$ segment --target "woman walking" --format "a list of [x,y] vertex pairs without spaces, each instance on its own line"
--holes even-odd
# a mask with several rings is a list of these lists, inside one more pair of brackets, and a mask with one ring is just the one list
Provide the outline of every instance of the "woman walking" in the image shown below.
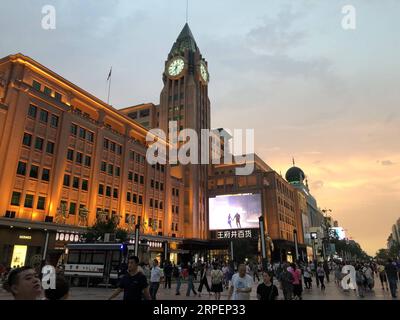
[[212,284],[211,291],[215,293],[215,298],[216,300],[220,300],[221,296],[221,292],[223,292],[223,283],[224,275],[222,271],[223,270],[220,270],[217,264],[214,264],[214,268],[211,272],[211,282]]
[[325,277],[325,271],[321,263],[319,263],[317,269],[317,275],[319,282],[321,286],[321,291],[324,291],[325,289],[324,279]]

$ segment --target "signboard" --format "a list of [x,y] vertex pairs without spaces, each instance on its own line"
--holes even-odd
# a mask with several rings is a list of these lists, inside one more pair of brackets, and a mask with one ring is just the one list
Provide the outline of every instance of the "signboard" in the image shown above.
[[212,232],[213,238],[221,240],[244,239],[258,239],[259,231],[258,229],[240,229],[238,230],[219,230]]
[[255,229],[259,228],[259,222],[258,218],[262,215],[261,204],[261,194],[237,194],[235,195],[224,195],[209,199],[209,230],[227,230],[250,229]]

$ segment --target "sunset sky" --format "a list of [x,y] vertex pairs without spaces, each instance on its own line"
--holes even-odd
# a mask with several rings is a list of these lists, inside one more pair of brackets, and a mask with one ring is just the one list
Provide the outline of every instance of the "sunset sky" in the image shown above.
[[[385,246],[393,224],[400,216],[400,19],[400,2],[396,0],[356,0],[339,1],[299,0],[287,1],[255,0],[247,1],[237,0],[199,1],[191,0],[189,6],[189,24],[203,55],[208,61],[211,80],[209,86],[213,127],[240,128],[255,128],[256,153],[278,172],[284,174],[291,165],[292,156],[308,177],[310,188],[320,207],[333,210],[333,216],[370,255]],[[19,52],[29,56],[105,101],[109,68],[113,66],[111,104],[117,108],[147,102],[158,103],[162,84],[161,76],[169,50],[185,23],[186,0],[140,0],[131,1],[67,0],[61,1],[18,0],[0,2],[0,57]],[[56,31],[41,29],[42,6],[47,4],[55,5],[57,25]],[[344,30],[341,25],[343,5],[352,4],[356,10],[356,30]]]

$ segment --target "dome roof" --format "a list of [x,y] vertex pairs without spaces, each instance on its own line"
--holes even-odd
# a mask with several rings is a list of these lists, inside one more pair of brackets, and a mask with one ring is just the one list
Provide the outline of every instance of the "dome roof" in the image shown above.
[[299,168],[295,166],[293,166],[287,171],[285,176],[286,180],[290,183],[295,182],[301,182],[305,179],[305,175],[302,169]]

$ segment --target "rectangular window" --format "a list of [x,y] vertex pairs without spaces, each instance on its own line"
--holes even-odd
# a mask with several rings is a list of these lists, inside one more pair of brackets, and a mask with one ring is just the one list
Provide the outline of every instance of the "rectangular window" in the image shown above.
[[109,164],[108,167],[108,173],[109,175],[113,175],[113,171],[114,169],[112,164]]
[[69,214],[71,215],[75,215],[76,213],[76,203],[72,202],[70,203]]
[[34,196],[32,195],[27,194],[25,198],[24,207],[29,208],[33,208]]
[[155,180],[151,179],[151,188],[154,188],[154,181]]
[[175,208],[175,213],[178,214],[179,214],[179,208],[177,205]]
[[143,203],[143,199],[142,195],[139,195],[139,204],[142,205]]
[[175,194],[178,198],[179,196],[179,189],[176,189],[176,192]]
[[106,195],[107,197],[111,197],[111,188],[112,187],[108,186],[106,188]]
[[78,127],[76,124],[71,124],[70,131],[71,134],[75,136],[77,135]]
[[70,175],[66,174],[64,174],[63,185],[69,187],[70,187]]
[[51,115],[51,123],[50,121],[51,127],[57,128],[58,126],[59,117],[55,115]]
[[152,209],[153,206],[153,200],[154,199],[150,198],[149,204]]
[[14,191],[12,195],[11,201],[11,205],[19,206],[20,204],[21,193],[20,192],[16,192]]
[[157,180],[155,183],[155,187],[158,191],[159,187],[159,183]]
[[73,161],[74,155],[74,150],[70,149],[68,149],[67,152],[67,160]]
[[91,157],[89,156],[85,156],[85,166],[90,167],[91,165]]
[[140,184],[144,184],[144,176],[142,175],[140,175]]
[[109,146],[109,140],[105,138],[104,137],[103,144],[103,148],[108,150]]
[[50,96],[51,96],[52,90],[49,88],[45,86],[44,89],[44,94]]
[[133,203],[137,203],[137,194],[133,194],[132,197],[132,199]]
[[172,188],[172,196],[175,196],[175,188]]
[[85,129],[80,127],[79,130],[79,137],[83,139],[87,138],[86,137],[86,131]]
[[37,107],[31,104],[30,105],[28,111],[28,116],[34,119],[36,119],[37,111]]
[[55,98],[56,100],[61,102],[62,100],[62,95],[60,93],[56,92],[55,93]]
[[138,154],[136,154],[136,162],[139,163],[140,163],[140,155]]
[[79,177],[73,177],[73,185],[72,183],[73,188],[79,189],[79,179],[80,181]]
[[99,184],[98,193],[100,195],[104,195],[104,185],[103,184]]
[[175,207],[176,206],[172,205],[172,213],[175,213]]
[[93,142],[94,140],[94,133],[90,131],[87,131],[86,136],[86,137],[89,142]]
[[178,231],[178,223],[176,223],[175,227],[175,231]]
[[82,190],[84,191],[88,191],[88,180],[84,179],[82,179]]
[[113,198],[118,198],[118,189],[115,189],[114,187],[113,192]]
[[115,174],[118,178],[120,175],[120,167],[115,167]]
[[48,121],[48,112],[44,110],[40,110],[40,114],[39,119],[41,122],[47,123]]
[[26,164],[25,162],[21,162],[21,160],[18,164],[17,170],[17,174],[20,175],[24,175],[25,177],[26,173]]
[[122,146],[121,145],[117,145],[117,152],[120,156],[122,153]]
[[159,209],[163,209],[163,203],[161,200],[159,203]]
[[54,154],[54,143],[49,141],[48,140],[46,147],[46,152],[50,154]]
[[155,206],[154,204],[155,208],[158,208],[158,200],[155,200]]
[[129,154],[130,160],[134,160],[134,155],[135,155],[133,151],[130,151]]
[[106,168],[107,166],[106,162],[101,162],[101,170],[102,172],[106,172]]
[[137,117],[137,112],[135,111],[136,112],[132,112],[127,115],[133,119],[136,119]]
[[159,220],[159,229],[162,229],[162,220]]
[[163,191],[164,189],[164,184],[162,183],[160,183],[160,190]]
[[126,200],[130,202],[131,200],[131,193],[129,192],[127,192],[127,195]]
[[150,115],[150,110],[148,109],[143,109],[145,110],[140,110],[140,114],[139,117],[146,117]]
[[30,147],[32,142],[32,135],[28,133],[24,133],[23,140],[23,145]]
[[83,154],[79,152],[77,152],[76,155],[76,162],[80,164],[82,164],[82,162]]
[[49,181],[50,179],[50,170],[46,168],[45,167],[42,171],[42,180],[45,181]]
[[138,180],[138,175],[136,172],[134,175],[134,182],[136,182],[137,184]]
[[36,137],[35,143],[35,147],[37,150],[41,150],[43,149],[43,145],[44,141],[42,138],[38,137]]
[[128,174],[128,180],[132,181],[133,179],[133,172],[129,171]]
[[39,167],[35,165],[31,165],[30,173],[30,177],[33,178],[37,179],[38,177],[38,175]]
[[41,91],[41,84],[38,82],[34,80],[33,79],[32,87],[36,90]]
[[116,148],[116,144],[114,142],[110,142],[110,150],[113,152],[115,152]]
[[158,162],[156,165],[156,168],[159,172],[160,168],[160,164]]
[[46,198],[41,196],[39,196],[38,199],[37,205],[37,209],[42,210],[46,209],[45,208],[45,202]]

